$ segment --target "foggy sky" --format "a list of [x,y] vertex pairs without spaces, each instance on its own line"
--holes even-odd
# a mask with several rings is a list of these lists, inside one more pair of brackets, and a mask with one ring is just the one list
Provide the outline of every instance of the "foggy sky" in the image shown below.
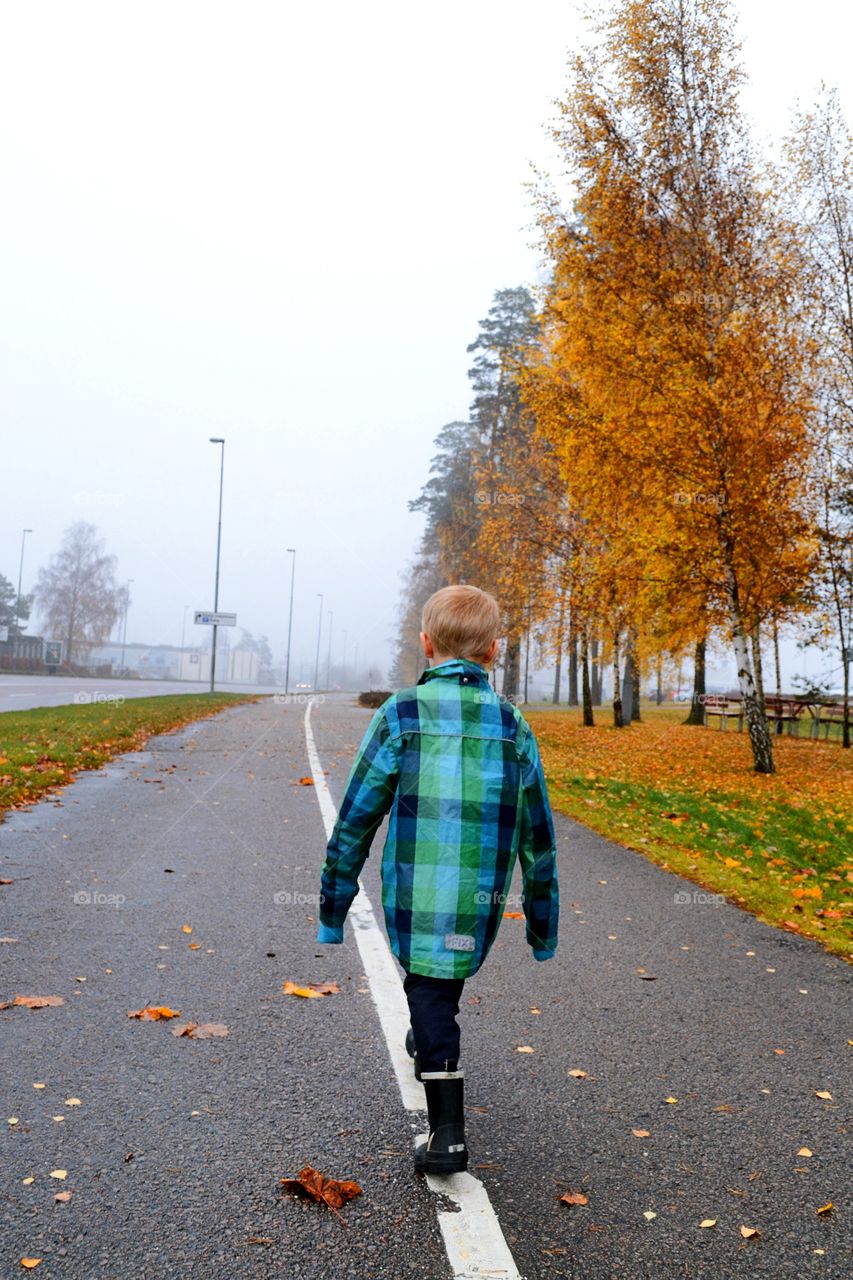
[[[298,548],[293,661],[313,664],[319,591],[334,614],[335,659],[344,627],[363,660],[387,666],[402,570],[417,544],[423,520],[406,509],[426,478],[434,436],[443,424],[468,414],[467,350],[496,289],[536,280],[537,260],[527,194],[530,162],[551,164],[544,128],[565,85],[566,52],[583,23],[572,5],[551,0],[335,3],[88,2],[27,4],[6,2],[0,9],[0,152],[2,156],[0,354],[2,503],[0,507],[0,571],[17,583],[21,528],[29,525],[24,591],[72,521],[95,523],[118,560],[118,579],[134,578],[128,640],[179,643],[184,607],[212,608],[219,451],[207,437],[227,437],[220,604],[255,634],[268,633],[277,659],[286,639],[289,545]],[[784,133],[796,94],[809,103],[821,78],[839,85],[849,121],[853,110],[845,63],[853,20],[834,0],[740,0],[745,63],[753,81],[744,99],[762,137]],[[187,642],[204,638],[189,624]]]

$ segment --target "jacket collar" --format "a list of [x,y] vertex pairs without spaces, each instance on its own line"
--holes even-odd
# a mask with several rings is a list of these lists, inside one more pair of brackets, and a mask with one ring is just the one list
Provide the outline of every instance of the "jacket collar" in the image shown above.
[[435,666],[426,669],[418,680],[418,685],[422,685],[433,679],[446,677],[458,679],[462,683],[488,683],[489,679],[487,670],[479,664],[468,659],[453,658]]

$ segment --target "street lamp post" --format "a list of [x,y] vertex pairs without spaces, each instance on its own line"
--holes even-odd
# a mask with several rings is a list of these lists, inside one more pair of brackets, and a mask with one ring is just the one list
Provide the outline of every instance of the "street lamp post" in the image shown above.
[[[223,482],[224,474],[224,450],[225,438],[210,437],[210,443],[221,444],[219,497],[215,581],[214,604],[214,614],[218,611],[219,576],[220,566]],[[210,692],[214,693],[215,681],[215,671],[218,625],[213,622],[210,682]]]
[[329,631],[327,657],[326,684],[326,691],[330,690],[330,671],[331,655],[332,637],[333,615],[333,611],[328,611],[329,623]]
[[322,623],[323,593],[317,593],[320,603],[319,607],[318,628],[313,689],[316,694],[319,676],[319,660]]
[[287,553],[292,555],[290,597],[288,628],[287,651],[285,677],[285,695],[287,695],[289,688],[289,678],[291,651],[292,625],[293,615],[294,589],[296,549],[292,548],[287,548]]
[[121,671],[123,676],[125,668],[125,656],[126,644],[127,624],[129,608],[129,588],[134,579],[128,579],[125,588],[123,629],[122,636]]
[[344,682],[346,678],[346,659],[347,637],[347,632],[344,628],[343,633],[343,645],[342,668],[342,682]]
[[20,616],[22,592],[22,576],[24,559],[25,539],[27,534],[32,532],[32,529],[26,528],[22,531],[21,549],[16,607],[16,628],[20,634]]

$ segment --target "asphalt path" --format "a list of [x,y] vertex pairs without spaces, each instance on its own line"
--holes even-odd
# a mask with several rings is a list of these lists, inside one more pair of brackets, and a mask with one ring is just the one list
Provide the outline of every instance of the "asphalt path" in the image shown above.
[[[436,1217],[437,1199],[411,1169],[412,1135],[351,929],[343,947],[315,944],[316,895],[325,839],[314,787],[298,783],[307,773],[302,704],[266,700],[162,737],[0,824],[0,927],[0,1001],[19,995],[63,996],[62,1007],[0,1011],[3,1149],[0,1209],[0,1275],[22,1275],[21,1256],[44,1258],[36,1274],[86,1280],[199,1276],[206,1280],[447,1280],[451,1275]],[[557,817],[563,917],[557,959],[537,965],[526,951],[523,921],[508,918],[482,971],[466,983],[461,1014],[471,1172],[483,1182],[522,1277],[614,1278],[841,1277],[849,1274],[847,1085],[849,968],[807,940],[769,928],[638,856]],[[370,714],[342,696],[314,706],[311,723],[335,802]],[[307,1164],[364,1188],[340,1213],[282,1195],[278,1182]],[[178,1039],[168,1023],[142,1023],[125,1016],[145,1004],[166,1004],[196,1022],[225,1022],[226,1039]],[[282,994],[283,981],[338,981],[341,993],[310,1001]],[[378,906],[379,837],[363,876],[370,899]],[[568,1190],[587,1196],[584,1206],[559,1201]]]
[[[0,711],[17,711],[39,707],[88,703],[131,698],[205,692],[209,691],[209,682],[187,681],[100,679],[92,677],[46,676],[18,675],[3,673],[0,677]],[[273,686],[241,685],[217,682],[217,691],[227,691],[257,693],[275,692]]]

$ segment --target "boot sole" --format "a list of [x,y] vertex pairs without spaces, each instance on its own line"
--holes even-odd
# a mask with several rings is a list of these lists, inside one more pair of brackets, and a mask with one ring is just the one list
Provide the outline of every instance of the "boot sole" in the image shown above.
[[463,1156],[433,1154],[423,1157],[415,1156],[415,1168],[416,1172],[427,1174],[450,1174],[467,1171],[468,1157],[467,1151]]

